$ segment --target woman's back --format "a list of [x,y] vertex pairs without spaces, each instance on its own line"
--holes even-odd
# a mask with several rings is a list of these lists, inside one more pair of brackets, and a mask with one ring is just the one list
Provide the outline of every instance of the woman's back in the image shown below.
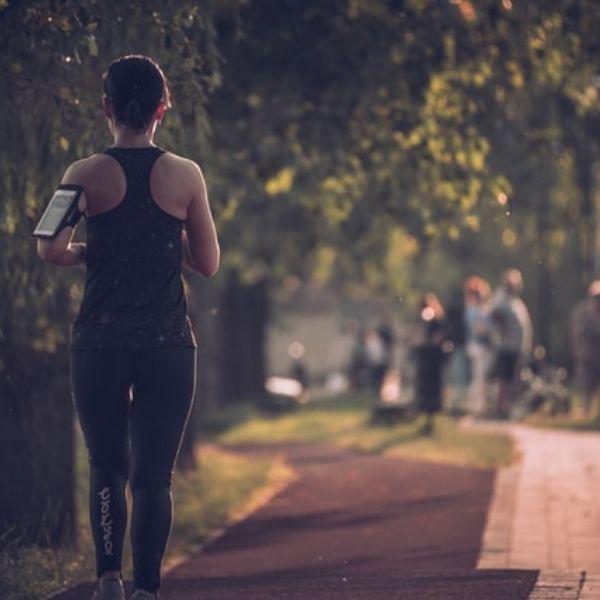
[[[167,346],[196,346],[187,315],[186,302],[181,279],[182,249],[182,229],[189,200],[182,187],[185,177],[176,177],[176,161],[181,160],[155,146],[143,146],[136,148],[111,147],[102,154],[91,157],[79,167],[85,181],[88,216],[87,220],[86,285],[80,312],[74,324],[71,347],[75,349],[126,348],[149,348]],[[174,181],[172,199],[166,197],[169,180]],[[154,197],[158,190],[158,202]]]

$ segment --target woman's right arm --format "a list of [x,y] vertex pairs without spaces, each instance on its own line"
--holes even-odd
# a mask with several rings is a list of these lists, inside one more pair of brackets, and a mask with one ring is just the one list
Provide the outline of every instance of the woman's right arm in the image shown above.
[[194,270],[207,277],[213,276],[218,270],[220,261],[220,250],[215,227],[209,204],[207,189],[201,169],[195,162],[188,161],[191,184],[191,200],[189,204],[182,237],[183,249],[186,263]]

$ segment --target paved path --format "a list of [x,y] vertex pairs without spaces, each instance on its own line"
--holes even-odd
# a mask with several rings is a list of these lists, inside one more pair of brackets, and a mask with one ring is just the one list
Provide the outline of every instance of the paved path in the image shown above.
[[[351,452],[328,447],[299,445],[286,447],[285,451],[299,478],[263,508],[229,530],[226,534],[195,557],[177,567],[164,579],[163,596],[166,600],[265,599],[316,599],[353,598],[376,599],[382,598],[487,600],[528,598],[538,576],[535,570],[486,569],[475,571],[495,476],[489,471],[418,463]],[[62,600],[86,597],[91,587],[81,586],[61,596]]]
[[[545,597],[540,594],[554,588],[555,598],[600,599],[600,436],[596,433],[578,433],[555,430],[544,430],[518,425],[507,425],[500,428],[513,436],[519,444],[522,460],[517,464],[497,472],[494,496],[488,517],[478,567],[484,569],[542,569],[536,592],[532,594],[532,598]],[[497,430],[499,425],[487,425]]]
[[[523,460],[496,473],[473,469],[441,466],[359,454],[329,447],[301,445],[281,447],[298,473],[299,478],[264,507],[234,527],[204,551],[171,571],[164,581],[163,596],[166,600],[327,599],[337,598],[462,599],[600,600],[600,435],[534,429],[518,425],[478,425],[513,434],[519,445]],[[63,600],[89,598],[91,585],[82,585],[61,596]]]

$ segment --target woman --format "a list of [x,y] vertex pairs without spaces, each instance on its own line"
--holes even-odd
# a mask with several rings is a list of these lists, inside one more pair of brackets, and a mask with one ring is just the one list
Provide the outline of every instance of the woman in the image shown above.
[[172,471],[190,409],[195,385],[196,344],[190,325],[181,278],[181,263],[206,276],[214,275],[219,266],[219,247],[201,170],[194,162],[167,152],[153,143],[155,131],[170,105],[168,82],[157,64],[144,56],[126,56],[113,62],[104,77],[103,107],[114,142],[111,148],[72,164],[66,171],[61,183],[79,184],[84,188],[79,207],[86,217],[87,244],[72,243],[73,227],[66,227],[52,240],[38,240],[38,253],[42,259],[64,267],[85,263],[87,268],[84,297],[69,340],[72,395],[84,434],[90,461],[90,515],[96,552],[98,587],[92,598],[103,600],[124,599],[121,575],[121,557],[127,518],[125,487],[129,480],[133,501],[131,532],[134,568],[134,599],[157,598],[161,564],[170,532],[172,516],[171,483]]
[[478,418],[484,417],[488,411],[487,400],[487,382],[494,356],[492,346],[492,323],[490,311],[491,288],[488,282],[479,276],[471,276],[465,282],[465,319],[467,331],[467,352],[471,365],[471,380],[468,391],[468,404],[473,415]]
[[436,295],[432,293],[426,293],[421,300],[417,337],[415,346],[416,364],[416,396],[419,407],[427,415],[423,433],[428,435],[432,433],[434,424],[433,415],[441,409],[442,380],[442,372],[444,360],[444,343],[447,339],[444,320],[445,314],[441,303]]

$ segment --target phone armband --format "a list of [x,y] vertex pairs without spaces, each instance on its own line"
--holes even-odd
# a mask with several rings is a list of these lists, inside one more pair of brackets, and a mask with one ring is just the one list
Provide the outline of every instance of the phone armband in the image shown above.
[[79,209],[78,205],[81,194],[83,191],[83,186],[74,184],[60,184],[57,188],[49,202],[33,232],[33,236],[43,238],[53,238],[63,229],[67,226],[75,227],[81,218],[82,213]]

